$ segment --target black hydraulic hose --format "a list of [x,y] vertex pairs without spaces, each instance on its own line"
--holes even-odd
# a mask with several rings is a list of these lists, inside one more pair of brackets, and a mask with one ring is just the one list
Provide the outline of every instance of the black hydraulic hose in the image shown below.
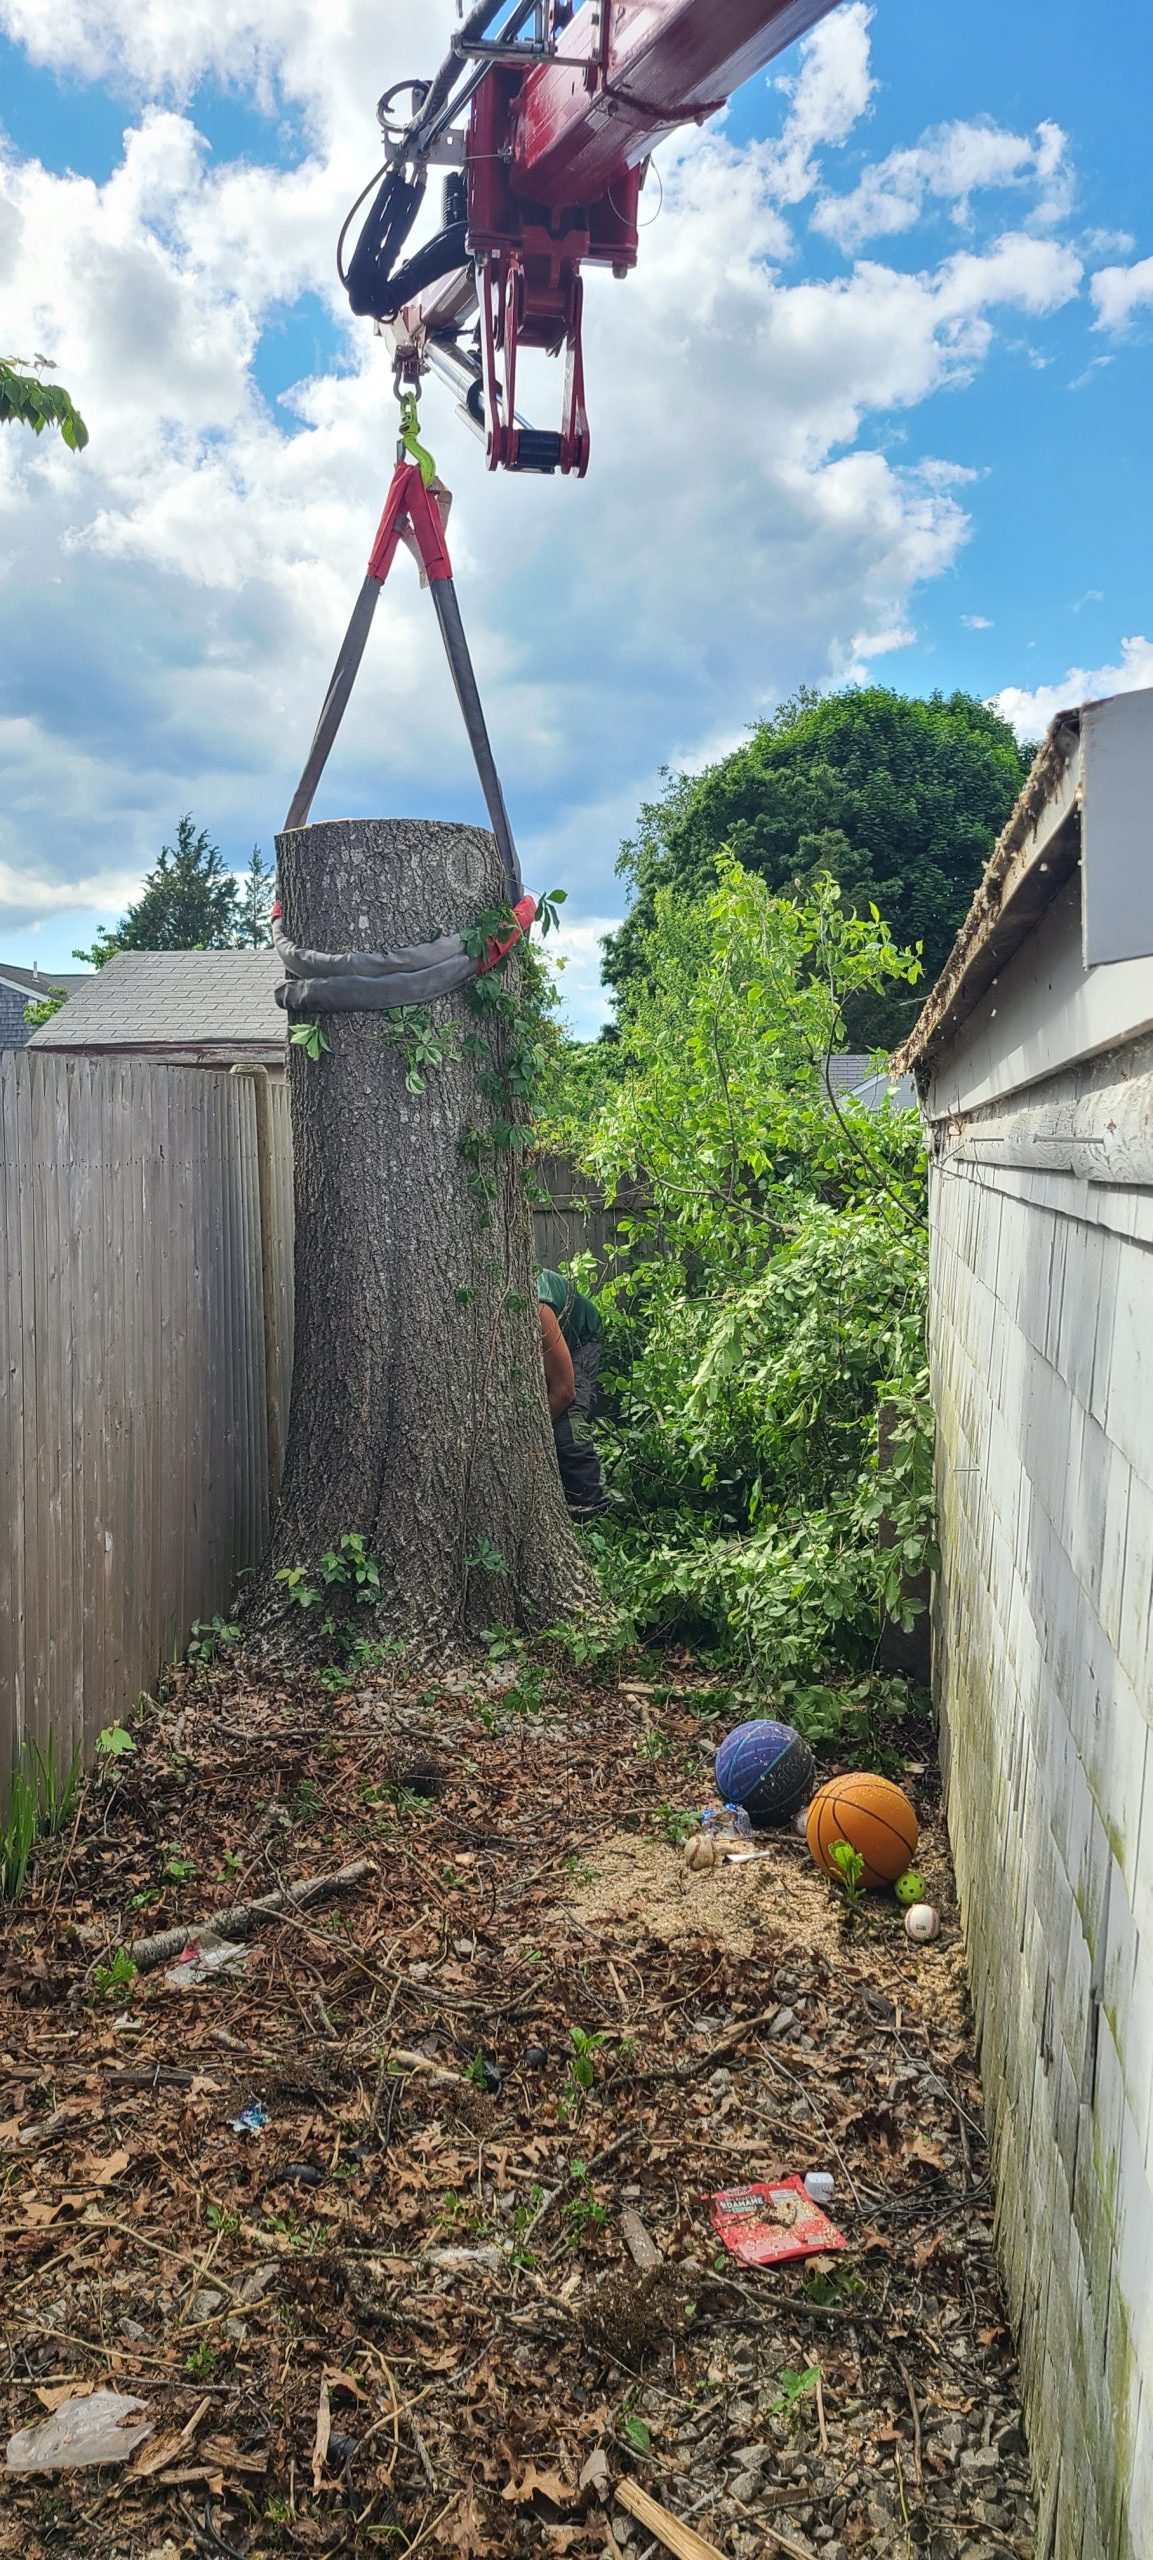
[[[451,119],[466,104],[486,74],[486,64],[462,66],[460,48],[482,37],[507,4],[507,0],[477,0],[454,41],[453,48],[421,99],[384,175],[347,267],[342,264],[345,238],[368,189],[357,200],[342,226],[337,255],[337,268],[355,314],[388,321],[425,286],[467,263],[466,225],[451,223],[398,271],[396,265],[423,201],[427,181],[422,158]],[[517,0],[501,33],[513,40],[532,13],[537,0]]]
[[340,271],[354,313],[384,317],[379,299],[415,220],[425,195],[426,181],[423,174],[410,179],[400,166],[387,169],[346,269]]
[[353,313],[385,321],[396,316],[404,305],[440,277],[468,264],[467,223],[461,220],[438,233],[401,266],[394,268],[383,250],[375,247],[372,237],[375,207],[350,261],[345,280]]

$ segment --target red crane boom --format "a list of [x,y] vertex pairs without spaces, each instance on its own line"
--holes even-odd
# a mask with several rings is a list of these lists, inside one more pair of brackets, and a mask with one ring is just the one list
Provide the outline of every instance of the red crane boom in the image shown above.
[[[394,89],[378,109],[391,158],[345,278],[354,310],[372,314],[392,335],[399,378],[411,385],[430,367],[455,387],[469,423],[484,437],[489,468],[585,473],[590,455],[581,338],[583,267],[601,263],[623,278],[636,262],[638,195],[652,147],[684,123],[705,121],[749,77],[831,10],[836,0],[589,0],[575,12],[564,0],[477,0],[435,82],[400,84],[413,92],[414,114],[402,130],[389,121]],[[518,356],[523,347],[566,356],[560,431],[529,428],[516,408]],[[403,266],[396,261],[423,197],[428,167],[434,161],[461,168],[447,183],[444,228]],[[467,128],[452,122],[467,103]]]
[[685,122],[703,120],[725,103],[739,86],[828,12],[834,0],[618,0],[583,7],[558,37],[555,61],[535,68],[525,76],[512,118],[510,179],[515,192],[556,210],[604,197],[625,170],[636,168],[659,140]]

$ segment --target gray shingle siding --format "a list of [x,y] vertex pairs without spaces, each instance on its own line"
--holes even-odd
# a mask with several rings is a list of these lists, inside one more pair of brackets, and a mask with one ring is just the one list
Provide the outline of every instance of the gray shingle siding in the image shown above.
[[9,1049],[23,1047],[31,1036],[29,1027],[24,1020],[24,1007],[28,1000],[23,993],[0,981],[0,1048]]
[[30,1027],[23,1018],[26,1005],[63,991],[67,996],[84,981],[76,972],[52,973],[24,968],[18,964],[0,962],[0,1049],[26,1046],[32,1036]]

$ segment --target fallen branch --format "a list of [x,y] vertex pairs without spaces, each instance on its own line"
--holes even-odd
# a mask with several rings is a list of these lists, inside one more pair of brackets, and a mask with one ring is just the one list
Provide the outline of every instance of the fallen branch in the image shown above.
[[672,2080],[682,2082],[716,2068],[717,2064],[730,2056],[751,2033],[769,2025],[780,2015],[783,2004],[778,2000],[771,2008],[739,2023],[726,2035],[711,2045],[708,2051],[698,2056],[684,2058],[671,2065],[654,2065],[631,2075],[632,2085],[636,2086]]
[[707,2541],[692,2528],[683,2524],[632,2479],[627,2476],[617,2484],[613,2494],[617,2502],[649,2529],[678,2560],[725,2560],[716,2545]]
[[758,2303],[748,2287],[711,2268],[700,2275],[698,2282],[701,2293],[717,2289],[734,2295],[743,2308],[744,2317],[751,2325],[778,2328],[783,2322],[795,2319],[844,2328],[848,2319],[857,2324],[875,2328],[879,2323],[879,2314],[860,2309],[854,2304],[850,2313],[840,2306],[811,2304],[795,2294],[765,2292]]
[[[619,2481],[614,2491],[616,2501],[648,2528],[678,2560],[725,2560],[718,2547],[682,2523],[630,2478]],[[777,2548],[794,2560],[809,2560],[809,2554],[793,2541],[759,2518],[760,2528]]]
[[129,1952],[138,1971],[147,1971],[171,1958],[180,1957],[185,1947],[210,1929],[218,1939],[241,1939],[260,1921],[287,1911],[299,1909],[332,1893],[350,1889],[372,1871],[368,1860],[360,1860],[332,1873],[299,1882],[249,1902],[215,1914],[199,1923],[167,1931],[135,1942]]

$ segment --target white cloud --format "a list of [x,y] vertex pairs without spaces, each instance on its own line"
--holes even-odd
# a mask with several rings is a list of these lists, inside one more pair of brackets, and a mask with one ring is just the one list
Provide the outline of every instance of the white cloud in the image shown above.
[[914,627],[904,622],[855,632],[846,644],[833,648],[830,671],[838,683],[866,683],[873,673],[876,660],[914,644],[917,634]]
[[542,946],[546,961],[554,968],[563,1009],[570,1025],[582,1037],[589,1037],[611,1012],[611,1002],[601,982],[602,940],[619,929],[620,914],[567,921],[567,914],[558,934],[548,937]]
[[815,154],[822,148],[842,146],[869,105],[876,85],[870,72],[868,30],[874,12],[861,0],[851,2],[820,22],[801,46],[801,68],[795,76],[781,76],[773,84],[789,98],[789,110],[781,136],[764,155],[771,194],[780,205],[797,205],[818,185],[819,165]]
[[961,616],[961,621],[964,627],[976,631],[984,631],[992,628],[993,624],[990,618],[977,614],[966,614]]
[[956,122],[928,131],[914,147],[895,150],[864,171],[855,188],[842,196],[824,195],[813,215],[814,226],[851,252],[869,239],[902,233],[920,220],[930,201],[947,205],[956,221],[969,224],[974,193],[991,188],[1028,187],[1036,191],[1033,220],[1048,225],[1066,212],[1069,190],[1066,137],[1058,126],[1043,121],[1032,136],[1017,134],[984,119]]
[[78,907],[106,912],[120,912],[137,892],[140,878],[136,874],[111,870],[65,884],[0,860],[0,922],[7,933],[22,933],[42,922],[69,914]]
[[268,113],[286,106],[297,113],[318,148],[347,152],[346,177],[364,163],[356,185],[347,187],[346,204],[368,177],[379,152],[374,105],[387,80],[411,71],[431,77],[456,22],[447,0],[391,0],[385,13],[377,0],[334,0],[322,10],[311,0],[0,0],[0,28],[39,65],[90,80],[108,80],[118,94],[182,105],[205,78],[250,96]]
[[1120,332],[1128,328],[1137,312],[1153,306],[1153,255],[1131,266],[1115,265],[1100,269],[1090,278],[1090,291],[1096,314],[1095,327]]
[[[12,435],[0,440],[0,645],[13,672],[0,817],[0,858],[28,890],[0,900],[9,929],[106,898],[109,922],[188,807],[239,866],[285,810],[359,580],[392,460],[388,353],[345,309],[331,272],[338,219],[373,161],[375,96],[404,70],[430,71],[455,21],[449,0],[396,0],[383,37],[378,0],[342,0],[326,15],[298,0],[0,0],[0,22],[50,68],[139,84],[121,161],[103,186],[13,157],[0,166],[0,277],[11,344],[49,349],[93,430],[83,457]],[[627,285],[592,276],[586,306],[594,462],[586,484],[495,479],[435,387],[426,395],[425,424],[457,495],[450,534],[464,612],[531,883],[571,888],[566,926],[587,1005],[617,847],[665,761],[706,761],[798,683],[866,673],[912,639],[918,589],[953,564],[968,535],[964,471],[940,450],[898,463],[870,443],[870,423],[970,380],[993,348],[1002,313],[1040,323],[1079,290],[1074,248],[1021,227],[911,271],[871,259],[839,279],[782,281],[790,207],[821,183],[822,156],[853,132],[871,99],[867,7],[854,0],[803,46],[777,139],[735,146],[717,126],[663,152],[664,206]],[[388,588],[317,815],[367,807],[472,815],[478,802],[428,603],[404,559]],[[180,103],[205,73],[297,108],[308,137],[296,165],[215,162]],[[340,357],[272,413],[253,372],[263,332],[306,289],[328,303]],[[556,367],[525,362],[523,406],[550,424],[559,397]],[[953,141],[948,167],[977,204],[985,140]],[[1033,193],[1055,173],[1057,146],[1024,143]]]
[[1060,711],[1121,692],[1153,686],[1153,642],[1142,635],[1122,639],[1120,661],[1093,669],[1072,667],[1061,682],[1031,689],[1005,687],[995,698],[996,706],[1022,739],[1038,739]]
[[1102,228],[1091,228],[1082,237],[1080,243],[1083,254],[1087,257],[1114,255],[1120,257],[1128,257],[1136,246],[1134,236],[1125,231]]

